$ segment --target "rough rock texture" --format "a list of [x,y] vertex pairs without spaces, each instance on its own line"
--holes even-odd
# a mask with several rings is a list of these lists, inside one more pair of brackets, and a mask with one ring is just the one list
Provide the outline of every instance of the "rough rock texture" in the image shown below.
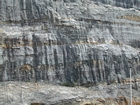
[[132,8],[139,9],[140,4],[140,0],[91,0],[94,1],[97,3],[101,3],[99,2],[103,3],[108,4],[115,6],[127,8]]
[[[9,80],[10,81],[14,80],[21,81],[33,81],[46,80],[50,82],[63,84],[82,85],[91,83],[95,84],[104,81],[108,83],[115,82],[121,82],[125,78],[129,76],[129,70],[131,67],[133,76],[140,74],[139,58],[140,56],[139,52],[140,44],[139,46],[140,36],[140,11],[133,8],[127,9],[104,4],[100,3],[99,5],[95,0],[92,1],[88,0],[1,0],[0,3],[0,48],[0,80],[5,81]],[[137,1],[137,8],[139,5],[139,1]],[[107,1],[102,3],[108,3]],[[117,0],[116,1],[122,4]]]
[[[100,84],[97,86],[92,87],[88,88],[82,87],[66,87],[53,85],[45,83],[41,83],[14,82],[3,82],[1,83],[0,84],[0,105],[33,105],[30,103],[43,103],[46,105],[130,105],[130,96],[129,85],[124,85],[116,84],[110,85]],[[133,89],[133,105],[138,105],[140,104],[140,100],[139,95],[140,97],[140,91]]]

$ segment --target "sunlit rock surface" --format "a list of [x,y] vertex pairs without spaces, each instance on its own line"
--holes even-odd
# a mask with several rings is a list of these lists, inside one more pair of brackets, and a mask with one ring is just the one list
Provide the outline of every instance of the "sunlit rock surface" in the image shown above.
[[132,6],[127,5],[116,7],[119,5],[113,5],[112,3],[104,2],[99,2],[87,0],[74,0],[76,1],[68,0],[1,0],[0,3],[0,48],[0,81],[38,81],[42,80],[47,81],[53,83],[62,84],[66,83],[76,85],[96,84],[100,82],[106,82],[109,84],[113,82],[122,82],[122,80],[129,76],[129,71],[131,67],[132,71],[132,77],[140,74],[139,52],[140,44],[139,45],[140,37],[140,11],[138,10],[139,2],[135,3],[136,8],[129,8]]
[[[0,104],[3,105],[33,105],[30,103],[43,103],[46,105],[130,105],[130,94],[129,85],[119,84],[108,85],[102,84],[97,85],[93,87],[88,88],[82,87],[70,87],[58,86],[46,83],[38,82],[40,83],[22,82],[1,82],[0,85]],[[140,104],[140,100],[139,95],[140,92],[134,89],[133,90],[133,105],[138,105]]]

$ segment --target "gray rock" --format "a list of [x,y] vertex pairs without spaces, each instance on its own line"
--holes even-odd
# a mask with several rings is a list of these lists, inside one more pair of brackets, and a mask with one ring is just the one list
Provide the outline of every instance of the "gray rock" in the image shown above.
[[[14,82],[1,82],[0,85],[0,93],[1,91],[0,98],[0,104],[3,105],[18,105],[16,104],[23,105],[31,105],[31,103],[43,103],[46,105],[83,105],[83,103],[88,102],[92,102],[93,104],[94,105],[95,104],[94,101],[103,101],[102,105],[108,105],[106,102],[109,101],[113,101],[113,102],[109,104],[110,105],[114,105],[120,97],[125,98],[129,101],[130,97],[129,85],[121,85],[117,86],[116,84],[112,85],[98,84],[98,86],[95,86],[90,88],[80,87],[81,86],[75,87],[68,87],[52,85],[53,84],[40,83]],[[133,90],[133,101],[135,101],[139,102],[139,97],[140,93],[134,89]],[[111,100],[106,100],[109,98]],[[121,102],[123,101],[122,99]]]
[[[109,85],[113,81],[121,82],[124,78],[129,77],[129,70],[132,66],[132,76],[139,75],[140,71],[139,64],[139,51],[140,27],[140,12],[136,9],[131,9],[122,8],[121,2],[119,2],[121,7],[116,7],[109,5],[103,4],[103,3],[99,5],[94,2],[96,1],[84,0],[79,0],[77,1],[71,0],[14,0],[1,0],[0,3],[1,8],[0,11],[0,19],[2,24],[0,28],[0,36],[1,41],[0,46],[0,80],[33,81],[38,81],[43,80],[48,81],[52,83],[61,83],[59,84],[67,83],[75,85],[95,84],[106,81]],[[114,5],[115,2],[108,3]],[[132,7],[128,5],[127,7]]]

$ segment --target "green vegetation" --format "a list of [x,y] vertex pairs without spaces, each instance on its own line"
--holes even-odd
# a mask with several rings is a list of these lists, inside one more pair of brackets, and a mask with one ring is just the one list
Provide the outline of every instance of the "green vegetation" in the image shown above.
[[76,85],[70,82],[64,82],[60,85],[62,86],[73,87],[77,86]]

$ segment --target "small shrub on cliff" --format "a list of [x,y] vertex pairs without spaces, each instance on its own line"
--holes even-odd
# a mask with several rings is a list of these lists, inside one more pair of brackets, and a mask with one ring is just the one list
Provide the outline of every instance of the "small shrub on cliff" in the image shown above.
[[61,84],[61,86],[74,87],[75,85],[73,83],[67,82],[65,82]]

